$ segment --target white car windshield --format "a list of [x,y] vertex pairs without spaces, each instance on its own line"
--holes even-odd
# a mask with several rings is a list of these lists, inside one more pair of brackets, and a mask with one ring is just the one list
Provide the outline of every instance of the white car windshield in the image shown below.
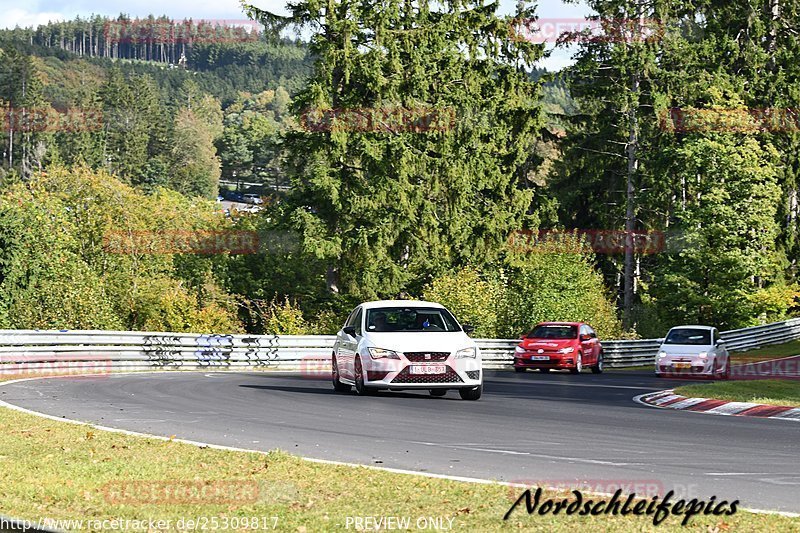
[[446,309],[430,307],[385,307],[367,310],[366,323],[368,332],[453,332],[462,330],[454,318]]
[[663,344],[691,345],[711,345],[711,334],[710,330],[702,329],[682,328],[671,330]]

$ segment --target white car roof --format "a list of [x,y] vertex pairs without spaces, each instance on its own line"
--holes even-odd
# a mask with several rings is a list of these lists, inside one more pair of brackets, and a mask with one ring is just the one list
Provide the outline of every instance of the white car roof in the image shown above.
[[698,325],[683,325],[679,326],[676,326],[670,329],[682,329],[686,328],[707,330],[711,330],[716,329],[712,326]]
[[419,300],[381,300],[377,301],[363,302],[360,306],[365,309],[370,309],[386,307],[430,307],[445,308],[441,304]]

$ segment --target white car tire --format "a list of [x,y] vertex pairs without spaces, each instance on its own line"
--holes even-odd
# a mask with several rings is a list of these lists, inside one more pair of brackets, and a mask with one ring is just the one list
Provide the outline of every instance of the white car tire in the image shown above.
[[336,392],[347,392],[351,390],[351,386],[341,382],[339,373],[338,366],[335,354],[332,357],[332,381],[333,387]]
[[363,369],[360,357],[356,356],[354,364],[354,369],[355,375],[354,380],[356,393],[360,396],[366,396],[371,395],[374,391],[365,385],[364,380]]
[[459,389],[460,397],[464,400],[475,401],[481,398],[482,392],[482,385],[471,388],[463,388]]

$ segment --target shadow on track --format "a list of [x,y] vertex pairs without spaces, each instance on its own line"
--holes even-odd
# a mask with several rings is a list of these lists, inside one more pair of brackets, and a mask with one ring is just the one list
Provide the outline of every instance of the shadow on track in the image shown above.
[[[358,397],[355,392],[345,393],[336,392],[331,388],[319,388],[281,385],[252,385],[244,384],[238,386],[244,388],[269,390],[296,393],[343,397]],[[431,396],[427,393],[427,389],[423,389],[415,393],[411,391],[394,391],[382,390],[374,392],[371,396],[373,398],[389,397],[393,398],[422,399],[430,401],[464,401],[456,396],[452,397],[435,397]],[[450,390],[448,394],[457,394],[456,390]]]

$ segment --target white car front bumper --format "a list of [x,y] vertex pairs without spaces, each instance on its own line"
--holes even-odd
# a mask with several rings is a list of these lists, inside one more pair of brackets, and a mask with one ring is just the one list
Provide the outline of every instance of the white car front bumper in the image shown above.
[[[400,359],[384,359],[370,360],[364,364],[366,374],[365,384],[371,388],[392,389],[470,388],[482,385],[481,358],[462,358],[456,359],[452,355],[445,360],[438,361],[409,360],[402,354]],[[420,367],[436,367],[437,372],[443,368],[445,372],[427,373],[414,373]]]

